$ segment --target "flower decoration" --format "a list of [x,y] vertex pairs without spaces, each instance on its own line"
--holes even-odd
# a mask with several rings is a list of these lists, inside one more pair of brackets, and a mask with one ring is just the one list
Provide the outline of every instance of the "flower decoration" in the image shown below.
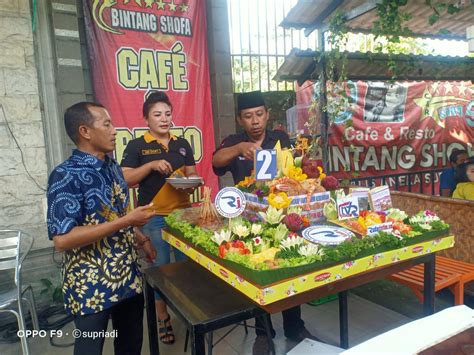
[[421,232],[423,231],[438,230],[446,228],[449,228],[449,225],[445,223],[432,211],[427,210],[425,211],[421,211],[412,217],[408,218],[408,223],[413,227],[415,231],[417,230]]
[[433,227],[431,223],[440,221],[440,219],[434,212],[427,210],[423,211],[421,211],[414,216],[410,217],[409,220],[409,224],[417,226],[423,230],[427,230],[428,231],[433,229]]
[[304,174],[302,169],[298,167],[294,166],[288,168],[287,175],[290,178],[299,182],[306,180],[308,176],[305,174]]
[[279,224],[275,230],[274,231],[274,240],[279,244],[281,241],[282,240],[287,237],[289,231],[285,224]]
[[293,205],[294,206],[289,206],[287,210],[287,214],[296,213],[296,214],[301,215],[302,211],[303,211],[302,207],[297,206]]
[[238,237],[243,238],[247,237],[250,233],[250,231],[248,227],[242,224],[238,224],[233,226],[232,232],[238,236]]
[[269,205],[277,209],[282,209],[287,208],[290,204],[292,200],[285,192],[280,192],[276,194],[275,193],[271,193],[268,197],[268,201]]
[[263,229],[261,224],[257,224],[256,223],[252,224],[250,232],[251,234],[256,235],[260,234],[262,230]]
[[217,245],[221,245],[224,242],[228,242],[231,238],[231,231],[226,229],[223,229],[219,232],[215,231],[213,236],[211,238]]
[[259,212],[259,214],[265,222],[271,225],[273,225],[277,224],[284,218],[283,213],[283,209],[278,209],[272,206],[269,206],[266,212]]
[[324,172],[322,167],[320,166],[316,167],[318,168],[320,174],[319,178],[320,176],[321,181],[325,179],[327,176]]
[[302,155],[305,155],[309,149],[308,138],[306,138],[300,135],[297,136],[297,137],[295,149]]
[[280,247],[283,249],[289,249],[287,250],[293,249],[297,249],[302,245],[305,243],[305,239],[295,234],[295,235],[290,234],[287,239],[283,239],[280,243]]
[[309,178],[313,179],[320,178],[321,173],[320,172],[319,166],[312,164],[308,165],[302,167],[303,171],[308,177]]
[[262,243],[262,238],[258,236],[252,239],[254,245],[257,246],[261,245]]
[[311,223],[308,217],[304,216],[302,216],[301,219],[303,223],[303,227],[305,228],[309,227]]
[[424,216],[426,221],[431,222],[435,221],[439,221],[440,219],[435,213],[429,210],[425,210],[423,213]]
[[290,213],[292,214],[288,214],[283,220],[283,222],[288,228],[288,229],[294,232],[298,231],[303,228],[304,223],[302,219],[299,214],[294,213]]
[[339,188],[339,183],[337,179],[335,177],[331,176],[326,176],[323,180],[321,176],[322,182],[323,183],[321,183],[324,188],[329,191],[335,190]]
[[324,255],[324,251],[318,245],[314,244],[307,244],[300,246],[299,251],[298,251],[300,255],[308,257],[309,256],[322,256]]
[[256,180],[255,179],[253,176],[248,176],[243,180],[241,181],[235,186],[240,187],[248,187],[253,184],[254,184]]
[[395,221],[402,221],[408,217],[408,216],[405,212],[400,210],[401,209],[394,208],[390,208],[392,209],[387,210],[387,219]]

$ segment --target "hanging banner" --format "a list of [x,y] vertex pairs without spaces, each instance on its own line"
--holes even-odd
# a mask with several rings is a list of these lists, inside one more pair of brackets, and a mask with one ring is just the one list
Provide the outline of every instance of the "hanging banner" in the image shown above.
[[[206,33],[205,2],[196,0],[171,0],[166,2],[161,0],[123,0],[119,1],[99,0],[84,0],[84,10],[87,38],[95,98],[107,108],[118,131],[115,158],[120,162],[126,145],[130,140],[143,135],[147,130],[142,113],[142,108],[147,92],[157,90],[166,92],[173,105],[173,126],[170,133],[187,139],[193,150],[198,172],[205,179],[205,184],[217,192],[217,178],[212,171],[212,154],[215,148],[214,139]],[[197,191],[193,197],[194,201],[201,200],[201,191]]]
[[[474,155],[474,84],[469,81],[456,82],[446,81],[396,82],[353,82],[349,81],[346,86],[346,92],[352,99],[351,110],[339,115],[329,129],[329,161],[331,174],[341,179],[410,173],[433,170],[450,166],[449,156],[454,149],[466,149],[470,156]],[[424,191],[430,191],[432,178],[437,184],[440,173],[411,176],[410,181],[406,175],[389,179],[386,184],[403,188],[411,185],[414,192],[419,191],[419,183],[425,184]],[[303,100],[299,104],[308,99],[308,93],[296,95]],[[314,96],[314,87],[310,88]]]

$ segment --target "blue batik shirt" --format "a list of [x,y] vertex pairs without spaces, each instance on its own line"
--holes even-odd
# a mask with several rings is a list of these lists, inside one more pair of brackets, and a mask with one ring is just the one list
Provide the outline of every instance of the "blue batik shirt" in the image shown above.
[[454,191],[456,187],[456,168],[452,167],[451,168],[447,168],[443,170],[440,176],[440,195],[442,189],[449,189],[451,196]]
[[[74,149],[72,156],[54,169],[49,178],[47,195],[48,199],[48,207],[47,222],[49,238],[60,237],[78,226],[94,225],[111,221],[127,214],[129,201],[128,188],[118,164],[106,155],[105,160],[101,160],[92,155]],[[93,314],[109,308],[126,299],[142,292],[141,280],[137,266],[137,255],[133,245],[134,236],[132,227],[126,227],[115,233],[89,245],[64,252],[63,267],[63,290],[65,306],[68,313],[75,315]]]

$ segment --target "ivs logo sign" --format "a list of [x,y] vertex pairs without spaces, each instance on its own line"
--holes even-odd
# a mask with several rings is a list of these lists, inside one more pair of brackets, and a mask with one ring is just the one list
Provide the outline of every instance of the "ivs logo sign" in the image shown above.
[[339,220],[340,220],[357,217],[359,216],[359,207],[358,198],[356,197],[344,197],[346,198],[341,198],[337,200],[337,204],[338,216]]
[[[184,16],[182,16],[190,10],[189,0],[170,0],[166,2],[162,0],[92,0],[92,17],[97,26],[104,31],[119,35],[123,34],[122,30],[127,30],[154,33],[160,32],[169,35],[191,37],[193,32],[191,19]],[[167,12],[168,14],[158,15],[159,12]]]

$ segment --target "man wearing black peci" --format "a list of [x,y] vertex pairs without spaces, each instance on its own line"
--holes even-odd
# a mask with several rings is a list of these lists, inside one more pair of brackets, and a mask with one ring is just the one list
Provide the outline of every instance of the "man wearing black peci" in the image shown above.
[[[243,133],[231,135],[224,139],[214,154],[212,163],[214,172],[220,176],[230,171],[236,184],[252,173],[254,152],[258,149],[272,149],[279,140],[282,148],[290,148],[290,141],[288,136],[285,132],[276,130],[272,131],[266,129],[269,116],[261,91],[254,91],[238,95],[238,109],[237,122],[244,129]],[[284,333],[287,338],[293,341],[299,342],[306,338],[316,339],[304,326],[304,322],[301,318],[301,307],[297,306],[282,312]],[[257,318],[255,323],[257,337],[253,346],[253,354],[261,354],[270,353],[262,319]],[[275,331],[272,326],[272,336],[275,337]]]

